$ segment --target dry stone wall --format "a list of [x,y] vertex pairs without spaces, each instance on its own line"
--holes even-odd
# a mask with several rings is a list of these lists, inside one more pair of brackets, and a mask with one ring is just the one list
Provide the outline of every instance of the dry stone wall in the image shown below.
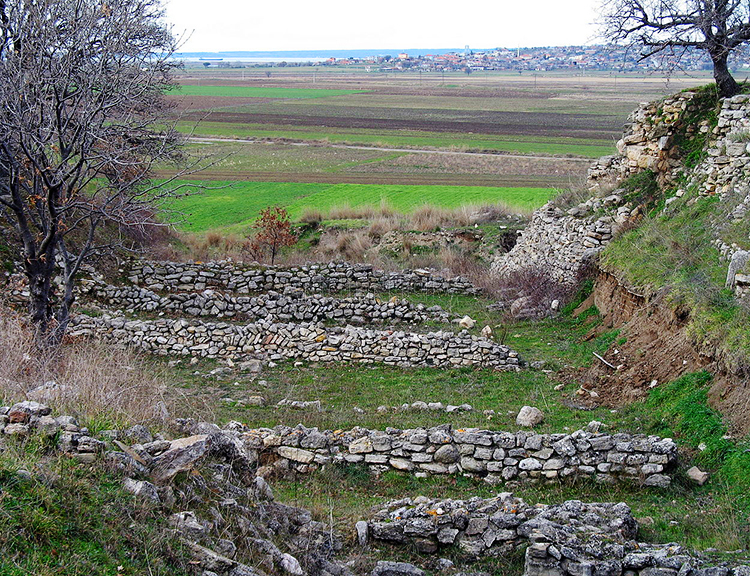
[[[637,532],[637,524],[626,504],[600,503],[585,504],[576,500],[555,506],[531,505],[509,493],[502,493],[487,499],[476,497],[469,500],[430,500],[426,498],[408,498],[390,502],[368,521],[368,534],[374,540],[401,544],[410,543],[423,553],[434,553],[449,546],[455,546],[463,555],[474,558],[485,556],[506,556],[527,545],[532,536],[544,531],[554,522],[564,516],[566,544],[576,536],[590,539],[595,536],[615,539],[634,538]],[[560,535],[556,535],[558,544],[562,544]]]
[[[508,253],[499,257],[493,264],[492,269],[496,274],[506,277],[520,271],[530,269],[546,274],[559,283],[571,286],[577,282],[580,270],[599,252],[604,249],[621,225],[638,214],[638,208],[627,201],[623,190],[616,187],[628,176],[647,169],[654,171],[662,182],[671,181],[681,167],[679,151],[674,142],[676,131],[681,128],[681,117],[693,108],[694,93],[683,93],[662,101],[643,104],[631,114],[622,139],[617,143],[618,155],[602,157],[588,171],[588,186],[592,196],[587,200],[565,211],[550,203],[535,212],[530,225],[524,230],[515,247]],[[706,125],[694,128],[708,132]]]
[[552,204],[548,204],[535,212],[528,228],[524,230],[513,250],[495,261],[492,267],[493,272],[500,276],[508,276],[514,273],[530,269],[548,275],[557,282],[568,285],[575,283],[580,269],[611,241],[615,223],[611,216],[604,216],[597,218],[580,217],[567,214]]
[[449,424],[432,428],[404,430],[389,428],[382,432],[357,428],[347,431],[323,431],[306,427],[248,430],[243,437],[280,471],[289,470],[306,473],[330,463],[363,463],[378,471],[394,469],[421,475],[465,474],[480,477],[492,484],[514,481],[553,481],[586,477],[601,482],[629,481],[645,486],[668,486],[671,481],[669,473],[676,463],[677,449],[674,441],[653,436],[622,434],[612,435],[582,430],[569,434],[539,434],[522,430],[515,433],[473,429],[453,429]]
[[69,332],[71,337],[94,337],[124,345],[131,345],[159,355],[227,358],[240,361],[251,358],[275,360],[295,359],[318,362],[334,362],[381,363],[403,367],[420,366],[450,367],[463,366],[479,366],[514,371],[519,365],[518,354],[507,347],[485,338],[470,335],[464,331],[457,333],[440,331],[421,334],[400,331],[367,329],[350,326],[326,328],[318,324],[304,323],[274,323],[261,321],[242,325],[168,319],[148,320],[130,320],[126,317],[105,315],[98,317],[79,315],[73,319]]
[[368,265],[349,264],[343,262],[292,267],[267,267],[256,265],[246,265],[228,261],[200,263],[183,263],[135,261],[128,267],[127,276],[130,282],[154,291],[201,291],[209,287],[236,293],[266,292],[271,290],[282,291],[289,286],[302,289],[309,293],[317,292],[328,293],[358,290],[368,292],[398,291],[403,292],[428,292],[473,295],[479,294],[479,290],[463,277],[444,278],[428,270],[418,270],[399,272],[385,272]]
[[441,322],[449,321],[449,315],[438,306],[428,307],[422,304],[414,304],[406,300],[394,298],[385,302],[370,294],[360,296],[341,298],[319,295],[307,295],[299,289],[289,287],[282,293],[273,291],[253,296],[233,296],[209,289],[199,292],[169,293],[162,295],[147,289],[134,286],[116,286],[92,282],[86,289],[88,295],[110,307],[125,309],[129,311],[169,312],[196,317],[230,318],[236,320],[254,320],[263,319],[274,322],[331,322],[359,324],[394,322],[420,323],[430,320]]
[[620,181],[643,170],[652,170],[662,183],[671,182],[682,169],[680,153],[675,141],[678,132],[683,132],[689,137],[697,133],[707,133],[711,130],[708,121],[702,122],[695,125],[685,125],[683,117],[697,109],[695,92],[683,92],[658,101],[643,103],[630,115],[626,124],[623,137],[617,143],[618,156],[602,157],[588,172],[588,188],[595,193],[610,190],[618,185]]
[[676,544],[656,545],[637,541],[638,524],[626,503],[588,503],[572,500],[557,505],[529,504],[510,493],[501,493],[491,499],[473,498],[466,500],[431,500],[425,497],[409,498],[390,502],[359,529],[372,541],[413,547],[423,553],[439,553],[450,547],[457,549],[464,557],[507,556],[519,549],[525,548],[524,576],[745,576],[750,574],[750,566],[712,562]]

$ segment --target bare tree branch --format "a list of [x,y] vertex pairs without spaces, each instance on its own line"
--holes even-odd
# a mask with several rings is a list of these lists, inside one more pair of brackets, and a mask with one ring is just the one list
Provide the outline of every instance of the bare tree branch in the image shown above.
[[641,48],[641,60],[667,52],[672,52],[676,48],[694,48],[706,51],[713,63],[714,77],[721,96],[732,96],[740,90],[739,86],[729,71],[728,60],[730,53],[750,40],[750,4],[745,0],[602,0],[601,9],[600,34],[609,42]]

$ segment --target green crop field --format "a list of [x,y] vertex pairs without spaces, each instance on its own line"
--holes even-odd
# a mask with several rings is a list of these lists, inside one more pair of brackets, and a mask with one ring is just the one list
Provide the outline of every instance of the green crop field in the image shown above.
[[170,93],[179,96],[209,96],[255,98],[290,99],[314,99],[363,93],[365,91],[341,89],[309,89],[274,87],[240,86],[214,86],[184,84]]
[[[557,193],[551,188],[520,188],[457,186],[342,184],[293,183],[263,182],[211,182],[210,186],[223,186],[219,189],[204,190],[200,193],[174,200],[170,208],[183,216],[181,222],[176,213],[173,217],[183,231],[202,232],[213,229],[242,231],[252,223],[261,209],[273,205],[286,206],[293,220],[299,217],[307,209],[319,209],[324,211],[337,206],[364,207],[385,204],[402,213],[408,213],[425,204],[448,208],[454,208],[464,205],[472,205],[501,203],[513,208],[526,211],[540,206]],[[195,190],[199,191],[200,183],[196,182]]]

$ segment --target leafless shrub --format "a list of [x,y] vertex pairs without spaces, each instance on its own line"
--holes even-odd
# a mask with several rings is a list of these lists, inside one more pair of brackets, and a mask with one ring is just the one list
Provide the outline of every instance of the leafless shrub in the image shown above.
[[131,351],[86,341],[67,342],[51,356],[40,353],[35,345],[33,329],[23,316],[0,302],[0,395],[4,404],[30,399],[48,403],[58,412],[77,416],[86,420],[120,425],[136,423],[158,423],[173,412],[173,405],[166,393],[167,388],[160,374],[154,372],[154,367]]
[[513,210],[503,203],[495,204],[477,207],[474,213],[474,219],[472,223],[483,224],[501,221],[514,214],[526,215],[526,211]]

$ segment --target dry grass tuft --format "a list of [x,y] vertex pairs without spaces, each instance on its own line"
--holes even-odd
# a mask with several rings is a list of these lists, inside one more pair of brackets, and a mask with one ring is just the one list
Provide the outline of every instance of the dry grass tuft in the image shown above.
[[303,223],[316,225],[321,223],[324,219],[324,213],[319,209],[310,207],[306,207],[303,212],[299,219]]
[[365,259],[365,255],[373,246],[372,240],[366,230],[358,230],[325,235],[321,238],[318,248],[323,255],[331,259],[337,259],[342,258],[351,262],[363,262]]
[[370,224],[367,230],[368,234],[371,238],[379,239],[380,238],[389,232],[401,229],[402,225],[398,217],[387,216],[379,215],[371,220]]
[[34,344],[33,335],[25,317],[0,302],[0,398],[4,404],[30,399],[49,404],[57,412],[76,416],[87,422],[100,422],[114,427],[138,423],[163,424],[174,408],[167,395],[167,387],[163,375],[151,364],[131,351],[88,341],[67,342],[53,354],[45,355],[39,352]]

